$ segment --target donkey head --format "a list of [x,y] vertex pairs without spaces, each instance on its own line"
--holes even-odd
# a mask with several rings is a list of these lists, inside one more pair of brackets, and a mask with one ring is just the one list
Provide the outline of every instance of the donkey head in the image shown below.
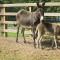
[[45,2],[42,2],[42,4],[39,4],[39,2],[37,2],[37,7],[40,8],[44,8]]
[[38,1],[37,3],[37,7],[40,12],[40,21],[42,21],[44,16],[44,8],[45,2],[44,2],[41,4],[40,5]]

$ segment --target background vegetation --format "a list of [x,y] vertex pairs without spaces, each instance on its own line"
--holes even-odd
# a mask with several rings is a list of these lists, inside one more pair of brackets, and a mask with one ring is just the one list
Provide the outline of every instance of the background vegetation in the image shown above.
[[4,3],[33,3],[38,1],[43,2],[43,1],[48,2],[60,2],[60,0],[0,0],[1,1]]
[[[60,2],[60,0],[0,0],[0,4],[4,4],[8,3],[6,4],[15,3],[36,3],[37,1],[44,2],[42,1],[49,2]],[[60,12],[60,7],[45,7],[45,10],[43,11],[48,12]],[[11,8],[6,8],[6,12],[15,12],[20,11],[18,10],[22,7],[18,8],[14,7],[15,8],[9,7]],[[11,20],[15,21],[15,19],[16,21],[15,16],[8,16],[7,15],[6,20],[10,20],[11,22]],[[54,22],[55,21],[57,22],[55,18],[57,17],[52,17],[51,18],[54,18]],[[50,19],[50,17],[47,17],[48,19],[52,21],[53,22],[51,19]],[[34,7],[32,7],[32,10],[34,10]],[[60,20],[56,19],[59,21],[60,21]]]
[[[9,3],[7,4],[14,3],[36,3],[37,1],[44,2],[42,1],[49,2],[60,2],[60,0],[0,0],[0,4],[4,4]],[[57,7],[50,7],[52,8],[48,7],[50,8],[46,7],[48,8],[46,11],[54,12],[52,11],[56,12],[56,11],[60,12],[60,7],[55,8]],[[10,11],[8,10],[12,11],[16,11],[16,9],[9,9],[6,11]]]

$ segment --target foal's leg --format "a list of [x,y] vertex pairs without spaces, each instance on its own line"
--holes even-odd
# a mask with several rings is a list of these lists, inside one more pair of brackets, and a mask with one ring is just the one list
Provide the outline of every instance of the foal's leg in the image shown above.
[[38,30],[38,35],[36,41],[36,47],[37,47],[41,49],[41,44],[42,36],[39,26],[37,26],[35,34],[36,34]]
[[54,41],[52,41],[52,49],[54,44],[55,44],[55,48],[57,48],[57,44],[56,39],[57,41],[57,37],[58,36],[54,35]]
[[42,36],[40,36],[40,39],[38,41],[38,48],[42,49],[40,48],[42,48],[41,44]]
[[55,48],[57,48],[57,40],[56,42],[57,38],[56,39],[57,36],[56,35],[54,36]]
[[25,33],[25,28],[22,28],[21,32],[23,36],[24,40],[24,43],[26,43],[25,36],[24,31]]
[[36,40],[36,48],[38,48],[40,36],[38,35],[37,39]]
[[35,27],[32,28],[33,34],[34,46],[36,48],[35,36]]
[[18,42],[18,37],[19,31],[20,23],[17,27],[17,33],[16,42]]
[[55,48],[57,48],[57,25],[54,30],[54,36]]
[[39,32],[38,35],[38,36],[36,40],[36,48],[40,48],[41,50],[41,44],[42,36]]

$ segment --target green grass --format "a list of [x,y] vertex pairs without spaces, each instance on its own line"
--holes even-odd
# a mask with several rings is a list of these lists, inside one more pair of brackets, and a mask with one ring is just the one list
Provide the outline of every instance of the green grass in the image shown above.
[[[8,36],[11,37],[16,37],[17,34],[12,32],[8,32]],[[23,34],[19,33],[19,36],[22,37],[22,35]]]
[[[12,32],[8,32],[8,37],[16,37],[17,34]],[[19,37],[22,37],[22,33],[19,33]],[[27,34],[25,34],[26,37],[27,35],[27,37],[31,35]]]
[[[7,33],[8,37],[16,37],[17,34],[13,32],[9,32]],[[23,34],[19,33],[19,36],[22,37],[22,35]],[[3,35],[0,31],[0,36],[3,36],[4,32]]]

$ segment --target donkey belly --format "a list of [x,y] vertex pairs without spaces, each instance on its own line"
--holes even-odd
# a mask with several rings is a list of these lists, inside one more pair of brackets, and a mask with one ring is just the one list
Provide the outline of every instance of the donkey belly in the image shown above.
[[22,20],[24,19],[20,20],[20,25],[28,26],[32,26],[33,24],[33,20],[27,19]]
[[54,34],[54,29],[49,27],[49,29],[48,27],[46,31],[50,34]]

